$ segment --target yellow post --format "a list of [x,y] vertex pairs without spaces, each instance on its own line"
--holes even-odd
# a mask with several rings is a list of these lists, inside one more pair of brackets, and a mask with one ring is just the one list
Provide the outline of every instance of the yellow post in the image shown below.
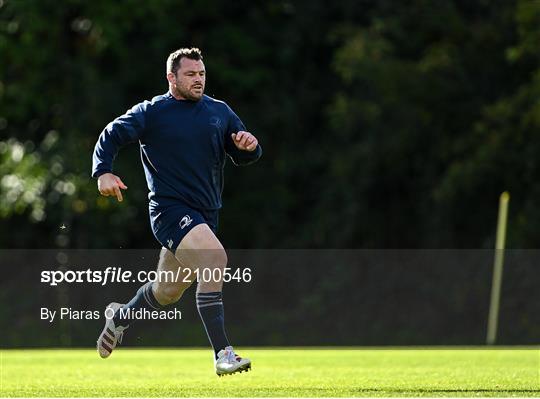
[[496,241],[493,272],[491,296],[486,343],[491,346],[496,343],[499,308],[503,269],[506,232],[508,210],[508,206],[510,197],[509,193],[505,191],[500,195]]

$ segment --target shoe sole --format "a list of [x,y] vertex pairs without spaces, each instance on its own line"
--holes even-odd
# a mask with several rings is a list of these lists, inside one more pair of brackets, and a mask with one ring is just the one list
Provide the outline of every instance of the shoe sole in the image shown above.
[[251,363],[241,367],[234,371],[229,373],[224,373],[220,374],[216,372],[217,376],[219,377],[231,375],[244,372],[247,372],[251,370]]

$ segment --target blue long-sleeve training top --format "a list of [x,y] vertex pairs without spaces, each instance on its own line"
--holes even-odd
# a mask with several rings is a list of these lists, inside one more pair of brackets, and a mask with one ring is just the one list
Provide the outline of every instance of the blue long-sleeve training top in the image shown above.
[[139,141],[141,157],[149,191],[149,200],[156,202],[172,200],[179,200],[196,209],[213,210],[221,208],[221,195],[223,188],[223,170],[227,154],[236,165],[248,165],[258,160],[263,152],[260,145],[252,152],[240,150],[235,146],[231,134],[246,129],[241,120],[226,103],[204,95],[199,101],[177,100],[169,92],[136,105],[107,125],[100,135],[94,149],[92,177],[96,178],[105,173],[113,171],[113,162],[120,148],[129,143]]

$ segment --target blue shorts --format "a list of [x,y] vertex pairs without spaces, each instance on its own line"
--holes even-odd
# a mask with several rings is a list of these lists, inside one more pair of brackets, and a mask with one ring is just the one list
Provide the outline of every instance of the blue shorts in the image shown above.
[[219,210],[202,210],[191,207],[179,201],[174,201],[158,202],[151,200],[149,206],[150,223],[154,235],[160,244],[174,253],[181,241],[193,227],[205,223],[210,227],[212,231],[216,234],[218,225],[218,214]]

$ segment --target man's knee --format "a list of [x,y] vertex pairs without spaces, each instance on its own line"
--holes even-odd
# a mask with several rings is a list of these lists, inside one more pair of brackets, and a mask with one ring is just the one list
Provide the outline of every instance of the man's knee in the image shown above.
[[162,305],[167,305],[172,304],[178,302],[182,295],[184,291],[183,287],[172,284],[155,284],[153,288],[154,295],[159,303]]
[[228,258],[225,250],[223,249],[213,249],[211,250],[207,250],[209,251],[208,256],[208,266],[211,268],[216,268],[223,269],[227,266],[228,260]]
[[224,274],[223,272],[226,266],[228,261],[226,253],[224,250],[213,250],[212,253],[207,256],[207,263],[199,269],[199,274],[201,278],[198,285],[198,292],[213,292],[222,290]]

